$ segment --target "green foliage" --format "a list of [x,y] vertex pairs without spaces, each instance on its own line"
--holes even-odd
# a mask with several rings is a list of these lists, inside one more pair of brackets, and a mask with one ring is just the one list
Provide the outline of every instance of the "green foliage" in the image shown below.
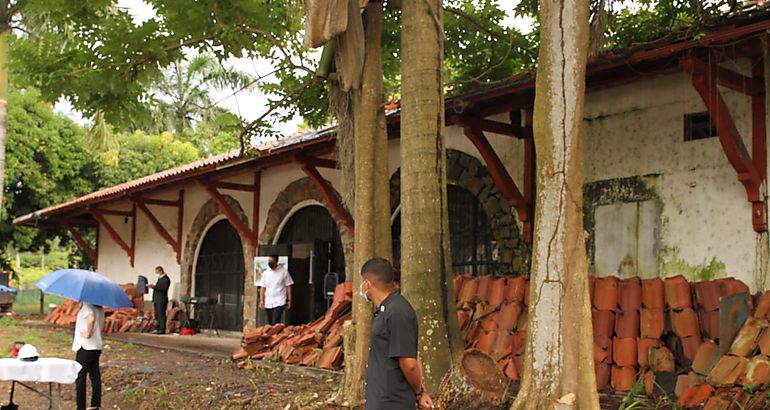
[[227,114],[236,118],[239,127],[241,122],[235,115],[216,107],[208,92],[210,88],[219,89],[231,88],[240,91],[249,89],[256,81],[253,77],[246,73],[231,69],[225,69],[211,53],[204,53],[193,57],[185,63],[175,62],[164,73],[163,79],[153,86],[155,105],[152,111],[152,122],[146,126],[138,127],[150,132],[159,133],[165,131],[172,131],[180,133],[190,130],[198,123],[202,121],[213,122],[220,115]]
[[0,221],[0,249],[6,249],[9,243],[20,249],[48,248],[48,242],[56,233],[46,228],[12,227],[12,218],[91,192],[96,186],[94,175],[99,165],[85,148],[83,130],[69,120],[53,113],[49,105],[41,101],[39,93],[32,89],[21,91],[11,89],[9,96],[7,127],[7,141],[4,207]]
[[171,133],[165,132],[158,135],[149,135],[137,130],[134,134],[123,133],[118,136],[121,154],[119,166],[102,166],[98,171],[98,182],[101,187],[107,187],[115,185],[194,161],[200,158],[200,154],[197,148],[191,143],[175,139]]
[[[276,76],[262,81],[258,86],[269,96],[275,96],[276,104],[291,107],[285,116],[298,112],[309,116],[322,111],[313,109],[318,105],[317,95],[292,88],[292,84],[303,84],[312,71],[312,60],[303,48],[300,33],[302,12],[300,2],[278,2],[270,0],[153,0],[147,1],[157,13],[155,17],[139,24],[134,23],[127,11],[114,6],[114,2],[105,0],[90,2],[80,7],[60,4],[67,1],[61,0],[36,5],[39,12],[46,13],[56,30],[46,30],[34,36],[18,37],[13,41],[10,66],[19,79],[41,89],[46,100],[55,101],[62,95],[87,116],[103,110],[107,122],[121,129],[127,129],[151,122],[155,85],[163,83],[165,72],[189,54],[210,52],[220,61],[230,57],[270,58],[277,70]],[[64,30],[71,36],[61,36]]]
[[212,155],[230,152],[239,148],[238,131],[231,129],[226,131],[221,129],[229,126],[222,123],[212,125],[208,122],[197,123],[194,129],[188,130],[175,136],[181,141],[188,142],[199,149],[202,157],[207,157]]
[[[536,37],[523,34],[513,27],[508,27],[502,22],[506,17],[506,12],[502,10],[498,0],[446,0],[444,4],[444,26],[445,36],[444,81],[453,93],[507,78],[532,66],[537,56]],[[386,93],[391,95],[399,93],[400,81],[401,10],[389,10],[385,15],[383,27],[383,36],[382,59]]]
[[[180,62],[188,51],[211,54],[220,60],[233,56],[269,60],[275,69],[274,73],[258,80],[256,87],[267,96],[268,110],[238,133],[258,137],[275,137],[272,124],[300,115],[309,126],[319,126],[330,120],[327,108],[329,84],[314,76],[318,55],[304,48],[301,34],[303,13],[301,2],[277,2],[269,0],[149,0],[158,16],[136,25],[125,10],[117,9],[107,0],[80,7],[62,5],[38,6],[53,23],[48,24],[66,31],[70,36],[58,36],[56,30],[14,39],[11,67],[16,75],[43,90],[45,98],[53,102],[63,95],[78,109],[90,116],[102,110],[107,122],[123,129],[141,128],[150,132],[169,130],[183,131],[189,128],[188,119],[202,117],[196,110],[207,105],[205,92],[199,87],[185,87],[189,98],[177,98],[176,104],[160,97],[157,92],[160,88],[165,96],[178,95],[180,79],[189,80],[192,70],[209,71],[218,65],[210,58],[200,64],[194,60],[185,65]],[[533,64],[535,55],[534,40],[502,24],[506,15],[500,7],[500,0],[448,0],[445,7],[446,57],[446,79],[449,86],[457,90],[505,78]],[[391,9],[387,14],[383,36],[383,62],[388,94],[396,94],[400,80],[400,11]],[[162,125],[153,129],[145,125],[154,123]],[[188,81],[188,85],[202,82]]]
[[624,8],[611,19],[608,28],[609,38],[608,47],[614,49],[620,49],[628,47],[635,43],[647,42],[684,30],[688,30],[690,35],[696,34],[704,26],[715,23],[730,10],[730,1],[722,0],[689,1],[675,0],[646,0],[639,2],[637,9]]
[[503,21],[506,16],[496,0],[454,0],[445,2],[445,32],[447,39],[445,46],[445,82],[459,91],[469,87],[476,87],[487,82],[504,79],[533,66],[537,56],[534,39],[521,33],[513,27],[505,27]]

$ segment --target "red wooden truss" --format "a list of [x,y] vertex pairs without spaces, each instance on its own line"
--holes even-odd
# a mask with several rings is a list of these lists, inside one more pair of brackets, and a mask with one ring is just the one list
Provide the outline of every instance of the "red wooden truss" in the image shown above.
[[68,231],[75,241],[80,249],[89,256],[94,265],[94,269],[98,269],[98,228],[97,231],[97,237],[96,246],[92,247],[82,236],[79,231],[75,229],[75,228],[70,221],[65,221],[59,220],[55,222],[60,226]]
[[[244,184],[228,182],[218,180],[200,179],[198,181],[206,190],[210,196],[217,204],[221,212],[224,214],[228,221],[244,240],[255,250],[258,244],[259,214],[259,208],[261,177],[261,173],[258,170],[254,176],[254,182],[251,184]],[[250,227],[242,221],[233,209],[227,202],[224,197],[219,191],[219,189],[249,192],[253,193],[252,226]]]
[[[137,209],[145,215],[155,230],[172,248],[175,251],[177,263],[181,263],[184,208],[184,190],[180,190],[178,196],[178,200],[167,200],[148,198],[137,196],[132,196],[131,200]],[[168,207],[173,207],[177,209],[177,224],[176,235],[172,236],[155,215],[154,215],[149,207],[150,205]]]
[[331,213],[349,229],[352,236],[355,231],[354,220],[344,205],[336,192],[331,186],[321,175],[318,171],[317,167],[333,168],[335,169],[339,168],[337,161],[297,154],[293,158],[295,162],[299,164],[304,172],[312,181],[321,194],[325,204]]
[[[94,218],[99,222],[100,227],[104,227],[107,231],[111,239],[126,252],[130,259],[130,266],[134,268],[135,260],[136,238],[136,205],[133,205],[131,211],[126,211],[97,208],[90,208],[90,212]],[[106,218],[106,216],[120,216],[131,219],[131,224],[130,244],[124,240],[113,226]]]
[[[532,109],[522,111],[525,124],[509,124],[466,114],[457,115],[450,121],[463,127],[466,136],[476,148],[482,157],[497,188],[515,210],[523,226],[524,243],[531,244],[532,240],[534,218],[535,172],[535,150],[532,129]],[[485,135],[486,131],[518,138],[524,140],[524,193],[519,189]]]
[[[737,173],[738,179],[745,187],[748,201],[752,203],[752,224],[756,232],[766,232],[768,228],[767,218],[766,183],[767,177],[765,95],[764,62],[760,55],[752,58],[752,76],[748,77],[734,71],[703,60],[695,56],[688,56],[680,58],[680,64],[684,70],[692,74],[692,83],[702,99],[717,130],[720,143],[728,160]],[[752,119],[752,154],[749,153],[737,128],[727,105],[718,86],[722,86],[748,95],[751,99]]]

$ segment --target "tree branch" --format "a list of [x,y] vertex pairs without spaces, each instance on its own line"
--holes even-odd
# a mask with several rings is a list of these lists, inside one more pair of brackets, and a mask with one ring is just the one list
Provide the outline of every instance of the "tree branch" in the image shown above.
[[269,107],[262,115],[245,126],[238,136],[240,142],[241,152],[242,156],[245,152],[245,137],[250,133],[271,114],[277,109],[284,105],[290,99],[300,94],[306,89],[312,85],[323,81],[319,77],[310,76],[302,83],[288,93],[283,95],[281,99],[275,101],[271,101]]
[[494,37],[499,40],[507,42],[511,40],[503,34],[493,30],[486,26],[480,22],[474,17],[457,8],[453,7],[449,7],[445,6],[444,9],[445,11],[467,20],[469,22],[482,32]]

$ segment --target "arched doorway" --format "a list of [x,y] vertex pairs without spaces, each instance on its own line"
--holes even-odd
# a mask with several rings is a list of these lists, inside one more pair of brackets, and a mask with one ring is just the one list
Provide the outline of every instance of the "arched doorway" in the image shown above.
[[[454,185],[447,185],[447,191],[451,253],[453,270],[454,274],[470,273],[475,275],[496,273],[499,269],[493,254],[495,247],[495,240],[489,220],[477,197],[464,188]],[[401,214],[399,210],[392,223],[392,233],[394,264],[400,267],[401,249],[400,243],[401,231]]]
[[244,274],[245,274],[243,249],[240,237],[227,220],[223,219],[213,224],[206,233],[200,247],[196,261],[195,270],[195,297],[208,297],[218,301],[215,310],[215,328],[238,331],[242,330],[243,314]]
[[345,267],[344,252],[337,223],[325,207],[318,205],[310,205],[300,209],[292,215],[284,225],[278,238],[277,245],[282,245],[291,250],[289,269],[295,284],[293,288],[293,305],[287,316],[288,323],[295,325],[307,323],[323,315],[328,307],[324,288],[324,276],[330,272],[338,273],[340,278],[344,278]]

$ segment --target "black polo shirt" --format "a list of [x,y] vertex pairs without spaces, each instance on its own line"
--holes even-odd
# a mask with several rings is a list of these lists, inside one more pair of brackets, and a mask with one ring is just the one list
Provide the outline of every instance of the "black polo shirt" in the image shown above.
[[415,311],[406,299],[401,295],[399,290],[395,290],[382,302],[376,312],[372,323],[370,344],[366,377],[366,399],[365,410],[408,410],[416,408],[415,392],[408,383],[400,368],[398,358],[417,358],[418,330],[418,325]]

